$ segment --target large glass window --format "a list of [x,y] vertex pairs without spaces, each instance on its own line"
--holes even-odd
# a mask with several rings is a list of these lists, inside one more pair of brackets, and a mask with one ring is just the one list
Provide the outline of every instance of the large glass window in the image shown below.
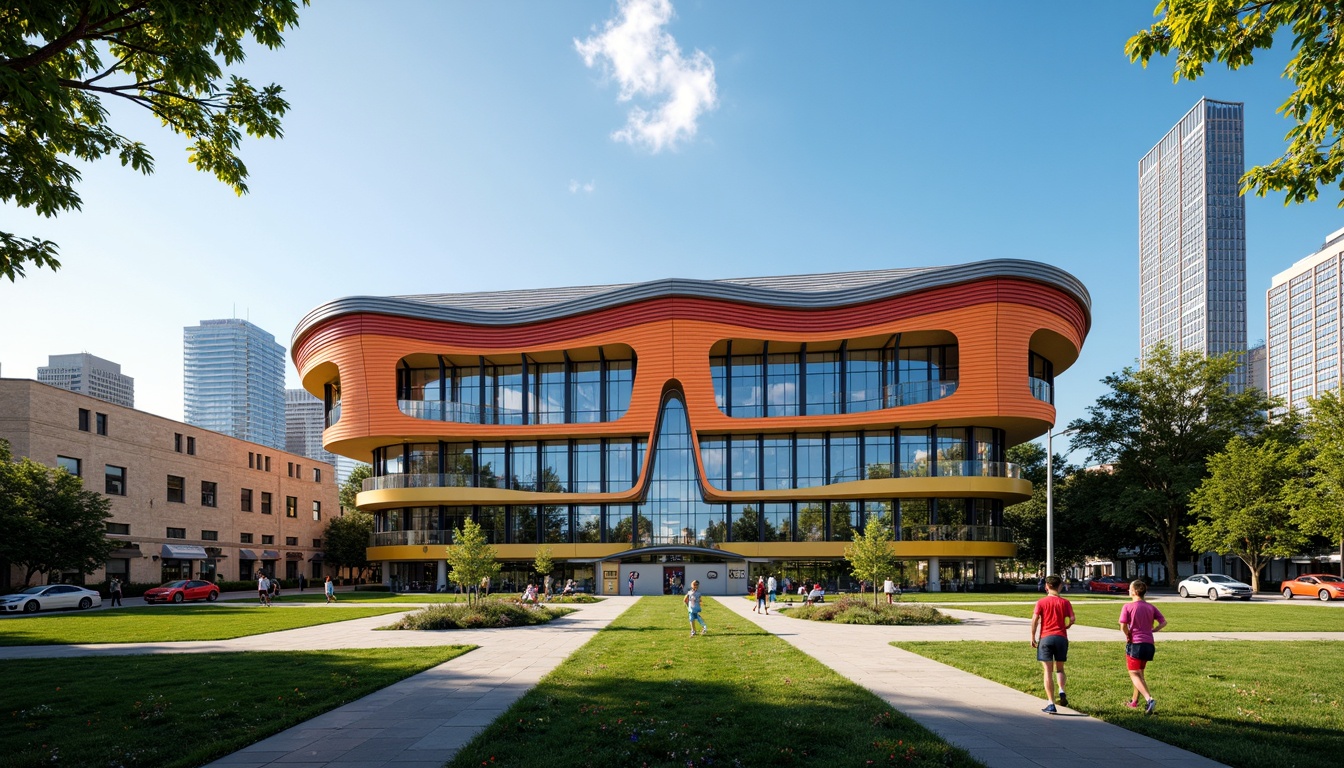
[[828,504],[830,521],[830,533],[829,540],[834,541],[853,541],[855,528],[858,524],[856,513],[856,501],[833,501]]
[[839,413],[841,388],[840,383],[840,354],[833,352],[822,352],[806,354],[806,380],[805,384],[806,400],[806,414],[811,415]]
[[543,540],[547,543],[571,543],[572,535],[568,506],[543,506],[542,511]]
[[867,431],[863,433],[863,445],[864,477],[871,479],[887,478],[897,476],[892,465],[894,461],[894,445],[893,432],[888,431]]
[[851,482],[862,479],[859,462],[859,439],[856,433],[839,433],[830,435],[830,464],[829,471],[830,483]]
[[571,376],[571,399],[574,423],[595,423],[603,420],[602,403],[601,365],[597,362],[581,362],[573,364]]
[[126,468],[112,465],[105,465],[105,494],[122,496],[126,496]]
[[179,476],[167,475],[167,483],[166,498],[168,502],[181,503],[185,503],[185,478]]
[[909,429],[901,428],[899,435],[900,455],[899,453],[900,477],[922,477],[931,475],[931,461],[932,457],[931,438],[931,429]]
[[606,442],[605,469],[606,484],[605,493],[618,492],[628,490],[633,487],[634,481],[638,470],[633,441],[618,439],[611,439]]
[[538,471],[537,444],[532,442],[517,442],[509,444],[509,452],[511,480],[508,487],[515,489],[531,491],[537,489]]
[[770,490],[789,489],[793,487],[793,444],[792,437],[766,436],[763,441],[763,489]]
[[415,443],[408,445],[406,453],[407,461],[407,470],[409,474],[418,475],[434,475],[439,473],[439,443]]
[[602,457],[601,444],[599,440],[577,440],[574,444],[574,468],[573,489],[575,493],[600,493],[602,476],[601,471],[601,461]]
[[761,357],[757,355],[734,355],[731,359],[731,377],[730,384],[731,400],[730,404],[732,416],[747,418],[762,416],[763,399],[761,389]]
[[496,365],[487,367],[487,404],[493,408],[494,418],[486,420],[492,423],[514,425],[523,424],[523,367],[519,365]]
[[846,412],[864,412],[883,408],[882,384],[883,364],[883,353],[879,350],[852,350],[848,352],[846,363]]
[[817,542],[825,540],[825,502],[815,501],[799,506],[797,524],[797,541],[812,542]]
[[632,360],[608,360],[605,365],[607,379],[606,390],[606,421],[613,421],[623,416],[629,408],[633,385],[634,368]]
[[755,435],[743,438],[736,437],[732,439],[730,453],[730,488],[735,491],[744,490],[758,490],[760,486],[758,445]]
[[[706,503],[702,498],[691,447],[690,430],[684,405],[677,399],[669,399],[661,417],[646,501],[638,507],[637,514],[640,527],[639,545],[688,544],[707,546],[727,540],[726,507]],[[647,534],[644,528],[645,519],[648,523]]]
[[575,541],[579,543],[600,543],[602,539],[601,516],[601,506],[576,506],[574,510],[574,519]]
[[793,541],[792,518],[792,505],[787,503],[769,503],[761,505],[764,520],[763,533],[763,541]]
[[561,492],[567,492],[569,488],[569,447],[567,443],[561,442],[547,442],[542,445],[542,454],[543,464],[541,480],[537,490],[550,493]]
[[489,544],[501,544],[506,542],[506,519],[504,507],[500,506],[481,507],[478,511],[478,522]]
[[760,536],[759,529],[761,522],[758,504],[733,504],[730,508],[731,512],[730,525],[731,537],[733,541],[752,542],[758,541]]
[[801,434],[796,437],[796,458],[797,488],[818,486],[827,484],[827,474],[825,470],[825,440],[823,435]]
[[404,446],[398,443],[397,445],[387,446],[381,449],[381,472],[377,471],[378,467],[375,467],[375,474],[385,475],[400,474],[404,473]]
[[538,525],[537,508],[532,506],[514,506],[509,508],[510,512],[510,527],[511,533],[510,542],[515,543],[538,543]]
[[536,395],[529,399],[530,411],[530,423],[543,424],[554,424],[565,423],[565,397],[564,386],[565,366],[561,363],[539,363],[533,364],[529,383]]
[[507,487],[506,458],[506,449],[504,443],[479,443],[477,447],[478,473],[478,487]]
[[700,441],[701,462],[704,468],[706,481],[710,486],[720,489],[728,490],[728,439],[721,437],[703,437]]
[[798,386],[799,364],[799,355],[795,353],[776,353],[767,355],[767,416],[795,416],[799,414]]
[[937,432],[937,475],[942,476],[960,476],[966,473],[965,463],[968,452],[966,428],[939,428]]

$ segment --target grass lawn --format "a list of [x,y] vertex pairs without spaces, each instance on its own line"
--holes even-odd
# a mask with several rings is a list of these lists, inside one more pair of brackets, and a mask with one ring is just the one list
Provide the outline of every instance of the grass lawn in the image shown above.
[[686,611],[679,596],[642,598],[544,679],[459,752],[449,766],[513,765],[701,766],[870,765],[969,766],[977,763],[866,691],[709,598],[703,602],[708,635],[689,637]]
[[[1308,631],[1344,632],[1344,610],[1309,604],[1305,605],[1229,602],[1212,603],[1205,601],[1178,602],[1162,601],[1154,604],[1168,620],[1168,626],[1163,632]],[[1118,620],[1121,604],[1097,605],[1075,604],[1075,614],[1079,624],[1118,630]],[[997,606],[966,606],[966,610],[1027,618],[1031,617],[1033,605],[1001,605]]]
[[[336,592],[337,603],[364,602],[389,604],[431,604],[467,602],[467,596],[453,593],[393,593],[381,591]],[[273,602],[283,603],[325,603],[325,595],[319,591],[311,592],[283,594]],[[591,596],[586,599],[555,598],[549,603],[582,602],[598,602],[605,598]],[[521,597],[521,593],[504,593],[493,595],[488,599],[514,600]],[[230,603],[257,602],[254,597],[225,600]]]
[[[954,604],[959,603],[1016,603],[1033,604],[1044,595],[1038,593],[1021,591],[1006,593],[956,593],[906,592],[901,595],[900,602],[911,603]],[[1127,597],[1082,593],[1067,594],[1063,595],[1076,604],[1093,599],[1100,601],[1112,601],[1127,600]],[[780,596],[779,601],[784,603],[803,602],[803,598],[797,595]],[[861,597],[872,603],[872,593],[846,593],[842,596]],[[843,595],[829,594],[825,598],[830,601]],[[879,594],[879,602],[885,603],[885,595]],[[745,598],[754,602],[755,597],[749,596]]]
[[[1338,766],[1344,750],[1344,730],[1339,726],[1344,712],[1344,678],[1338,671],[1336,644],[1312,642],[1196,641],[1163,643],[1159,632],[1156,657],[1146,677],[1159,706],[1151,718],[1122,706],[1133,692],[1123,661],[1123,643],[1074,642],[1070,644],[1067,687],[1071,706],[1090,715],[1233,766],[1253,767],[1275,765],[1299,768]],[[1043,695],[1040,665],[1027,643],[964,642],[891,644],[1029,693]]]
[[165,607],[113,609],[75,614],[12,618],[0,622],[0,646],[64,644],[157,642],[228,639],[399,612],[406,609],[388,607],[276,610],[257,607],[213,604]]
[[247,653],[137,655],[116,657],[0,661],[0,763],[8,768],[47,766],[198,766],[469,651],[469,646],[438,646],[421,648]]

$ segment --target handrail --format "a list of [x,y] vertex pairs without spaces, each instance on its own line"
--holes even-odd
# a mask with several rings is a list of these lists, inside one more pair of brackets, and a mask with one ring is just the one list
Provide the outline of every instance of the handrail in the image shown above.
[[1053,404],[1053,384],[1037,377],[1029,377],[1029,382],[1032,396],[1036,399]]
[[1012,529],[1002,526],[970,525],[902,525],[901,530],[901,541],[974,541],[1013,542]]

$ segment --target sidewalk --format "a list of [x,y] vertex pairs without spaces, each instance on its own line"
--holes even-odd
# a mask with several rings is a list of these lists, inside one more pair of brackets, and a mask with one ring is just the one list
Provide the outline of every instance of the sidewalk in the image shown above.
[[[964,640],[1015,641],[1023,653],[1029,652],[1029,622],[1015,618],[950,609],[943,612],[966,621],[960,626],[894,627],[839,625],[793,619],[774,613],[766,615],[751,612],[754,602],[730,598],[713,598],[742,617],[775,634],[842,675],[875,693],[898,710],[992,768],[1029,768],[1106,763],[1138,768],[1145,766],[1214,767],[1219,763],[1063,707],[1058,717],[1041,713],[1042,699],[888,645],[895,640]],[[1122,635],[1117,631],[1077,626],[1070,629],[1071,637],[1081,640],[1115,640]]]

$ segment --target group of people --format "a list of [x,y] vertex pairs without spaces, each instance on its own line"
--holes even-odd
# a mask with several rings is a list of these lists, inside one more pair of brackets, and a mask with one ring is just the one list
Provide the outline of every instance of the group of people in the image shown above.
[[[263,571],[257,571],[257,586],[259,602],[263,607],[272,607],[274,598],[279,597],[281,589],[280,580],[271,578]],[[324,591],[327,604],[336,602],[335,593],[335,585],[330,576],[325,576]],[[300,579],[301,585],[306,585],[306,580],[301,574]]]
[[[1057,714],[1057,705],[1068,707],[1065,666],[1068,654],[1067,631],[1076,621],[1071,603],[1059,595],[1064,582],[1059,576],[1049,575],[1043,582],[1048,595],[1039,600],[1034,608],[1031,627],[1031,642],[1043,667],[1044,687],[1048,702],[1042,711],[1048,714]],[[1164,628],[1167,622],[1160,610],[1146,600],[1147,584],[1139,579],[1129,584],[1130,602],[1121,607],[1119,625],[1126,639],[1126,666],[1134,690],[1126,705],[1130,709],[1143,709],[1146,714],[1153,714],[1157,705],[1146,683],[1145,670],[1148,662],[1155,657],[1154,633]]]

